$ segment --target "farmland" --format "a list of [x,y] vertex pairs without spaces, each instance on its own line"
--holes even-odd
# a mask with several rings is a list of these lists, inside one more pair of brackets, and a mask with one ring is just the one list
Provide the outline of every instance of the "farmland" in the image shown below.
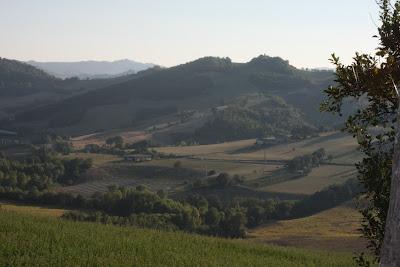
[[361,239],[359,230],[360,226],[361,216],[356,210],[353,203],[347,203],[342,205],[305,218],[273,222],[256,228],[251,230],[249,234],[250,238],[255,242],[275,244],[294,247],[316,249],[322,250],[345,251],[361,251],[365,249],[365,240]]
[[99,224],[64,221],[55,218],[27,215],[10,211],[0,210],[0,249],[2,253],[0,257],[0,265],[25,266],[72,266],[76,265],[129,266],[259,266],[355,266],[351,254],[320,252],[261,245],[255,244],[240,240],[234,241],[224,239],[204,237],[176,232],[164,232]]
[[16,212],[22,214],[26,214],[35,216],[50,217],[61,217],[64,213],[67,210],[63,209],[56,208],[42,207],[23,204],[7,203],[0,202],[0,207],[1,211],[8,212]]
[[311,194],[333,184],[340,184],[351,178],[356,176],[356,171],[354,167],[346,166],[342,166],[324,165],[319,167],[312,170],[307,176],[292,180],[263,187],[262,190],[271,192],[290,193],[304,194],[306,195]]
[[[213,171],[218,174],[224,172],[230,175],[238,175],[244,178],[245,182],[241,190],[250,190],[263,192],[302,195],[311,194],[329,185],[343,183],[348,179],[355,176],[355,169],[354,164],[362,156],[356,149],[357,145],[351,137],[338,132],[322,133],[318,136],[298,141],[274,145],[263,148],[254,146],[255,140],[253,139],[206,145],[162,147],[154,147],[158,152],[179,157],[180,158],[161,158],[149,162],[135,163],[123,161],[121,157],[113,155],[84,153],[71,153],[68,158],[79,157],[93,159],[94,169],[89,174],[96,178],[85,183],[61,189],[67,192],[77,192],[85,194],[90,194],[96,191],[106,191],[108,186],[113,185],[131,186],[144,185],[153,190],[163,189],[172,193],[178,192],[184,189],[186,185],[198,179],[204,179],[206,171]],[[312,170],[308,175],[298,178],[287,172],[284,167],[285,163],[295,157],[311,153],[319,148],[324,148],[327,155],[331,155],[331,160]],[[174,165],[179,160],[181,168],[175,169]]]

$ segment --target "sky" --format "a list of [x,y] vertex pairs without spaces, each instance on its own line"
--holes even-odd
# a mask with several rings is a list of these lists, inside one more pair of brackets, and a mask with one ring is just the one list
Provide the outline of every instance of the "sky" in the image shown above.
[[171,66],[191,61],[204,56],[230,57],[234,62],[245,62],[261,54],[283,57],[296,67],[312,68],[317,67],[331,67],[329,62],[330,54],[334,52],[346,62],[350,62],[355,51],[373,53],[379,41],[373,37],[379,24],[378,8],[375,0],[204,0],[0,0],[0,57],[22,60],[53,61],[106,60],[130,59],[167,66]]

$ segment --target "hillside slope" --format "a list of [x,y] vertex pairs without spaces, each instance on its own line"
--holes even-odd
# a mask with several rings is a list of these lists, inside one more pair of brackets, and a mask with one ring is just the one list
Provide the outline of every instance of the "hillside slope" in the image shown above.
[[38,217],[0,210],[0,265],[23,266],[180,266],[321,266],[355,266],[351,254],[335,254],[256,245],[245,242],[203,237],[181,233],[155,231],[90,223],[79,223],[44,217]]
[[0,96],[18,96],[36,93],[37,91],[54,90],[57,88],[57,83],[62,81],[48,74],[43,71],[24,63],[14,60],[9,60],[4,58],[0,58]]
[[337,251],[344,251],[361,252],[366,249],[366,240],[362,238],[359,230],[361,223],[361,214],[355,209],[355,203],[350,202],[305,218],[278,221],[263,225],[251,230],[249,234],[252,240],[259,242],[293,247],[315,249]]
[[253,59],[247,63],[234,63],[228,58],[205,57],[188,63],[156,71],[147,75],[107,86],[98,90],[89,92],[49,105],[16,114],[16,124],[23,124],[29,122],[35,122],[41,126],[60,129],[64,131],[72,132],[81,130],[85,133],[106,129],[131,127],[137,115],[151,113],[149,117],[156,118],[181,111],[194,110],[202,112],[211,108],[221,106],[227,101],[246,94],[257,93],[266,93],[282,97],[289,105],[293,105],[305,114],[307,119],[319,124],[326,123],[326,119],[318,113],[319,104],[322,99],[322,90],[332,82],[332,72],[299,70],[280,58],[270,57],[263,55]]
[[160,67],[155,67],[150,69],[141,71],[135,74],[129,74],[119,77],[104,79],[81,80],[76,78],[64,79],[57,78],[31,65],[15,60],[0,58],[0,119],[6,122],[13,121],[16,114],[28,112],[31,110],[39,109],[44,106],[49,106],[56,102],[60,102],[66,99],[91,91],[104,87],[124,82],[133,79],[144,76],[150,73],[157,72]]

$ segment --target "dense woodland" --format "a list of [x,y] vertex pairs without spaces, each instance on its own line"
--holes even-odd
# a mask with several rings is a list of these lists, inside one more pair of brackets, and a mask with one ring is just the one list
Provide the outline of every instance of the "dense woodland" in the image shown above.
[[27,64],[25,64],[15,60],[9,60],[4,58],[0,58],[0,96],[4,97],[9,96],[20,96],[32,94],[39,91],[44,90],[56,91],[61,89],[62,80],[56,78],[51,76],[44,72]]
[[193,138],[195,141],[202,144],[245,139],[267,136],[272,136],[285,141],[288,137],[303,138],[316,132],[315,127],[307,123],[303,115],[297,110],[287,104],[281,97],[263,94],[258,94],[238,98],[233,101],[220,110],[215,109],[209,120],[201,127],[195,131]]

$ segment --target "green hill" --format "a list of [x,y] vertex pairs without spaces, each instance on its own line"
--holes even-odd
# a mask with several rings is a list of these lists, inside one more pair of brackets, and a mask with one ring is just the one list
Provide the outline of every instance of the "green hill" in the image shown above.
[[228,58],[205,57],[188,63],[169,68],[149,70],[145,75],[136,76],[119,82],[108,84],[104,80],[104,87],[94,90],[48,105],[16,113],[14,125],[35,122],[38,126],[60,129],[64,132],[75,133],[87,133],[104,129],[132,127],[134,119],[148,111],[144,109],[151,109],[152,113],[160,115],[149,117],[153,118],[169,115],[173,115],[174,111],[196,110],[202,112],[243,95],[262,92],[282,97],[290,106],[294,106],[304,113],[306,119],[314,123],[321,123],[324,118],[319,115],[318,108],[322,98],[322,90],[331,82],[333,77],[332,72],[322,71],[308,71],[297,69],[281,58],[262,55],[253,59],[247,63],[234,63]]
[[[3,127],[9,128],[10,121],[14,121],[15,114],[28,114],[33,110],[43,110],[42,107],[46,107],[44,110],[56,102],[60,102],[64,100],[87,92],[147,75],[147,74],[157,72],[160,68],[156,67],[143,71],[137,73],[114,78],[104,79],[90,79],[81,80],[77,78],[59,79],[31,65],[15,60],[0,58],[0,117],[3,121]],[[24,123],[30,123],[29,120]]]
[[40,70],[32,66],[15,60],[11,60],[0,58],[0,96],[20,96],[34,93],[40,91],[51,90],[55,90],[57,87],[57,85],[61,80],[49,75],[43,71]]
[[152,230],[137,229],[129,227],[121,227],[91,223],[79,223],[41,216],[35,216],[0,210],[0,266],[275,266],[356,266],[352,259],[352,254],[338,254],[323,252],[317,252],[252,244],[248,242],[204,237],[177,232],[163,232]]
[[216,143],[224,141],[228,141],[255,138],[266,136],[271,136],[285,138],[291,134],[306,136],[315,132],[315,128],[307,123],[303,115],[296,109],[289,105],[280,97],[260,94],[254,95],[247,95],[234,100],[234,101],[220,110],[214,109],[213,114],[205,124],[195,131],[193,139],[200,143]]

